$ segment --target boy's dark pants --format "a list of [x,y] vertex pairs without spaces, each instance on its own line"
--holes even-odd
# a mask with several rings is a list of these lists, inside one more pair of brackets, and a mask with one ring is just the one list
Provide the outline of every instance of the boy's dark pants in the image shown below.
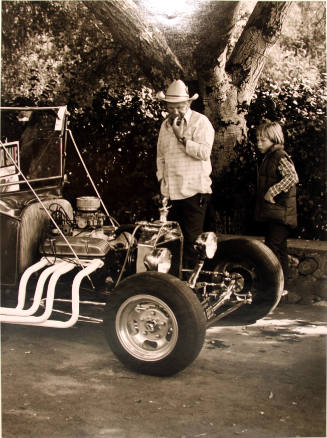
[[169,214],[169,220],[178,222],[183,233],[184,239],[183,264],[184,267],[193,268],[196,258],[196,254],[193,247],[194,242],[198,236],[203,232],[203,228],[206,210],[211,194],[197,194],[192,197],[180,200],[171,200],[172,205]]
[[284,276],[284,281],[287,282],[288,274],[288,263],[287,242],[287,238],[289,234],[289,227],[286,225],[273,222],[266,222],[266,236],[265,243],[274,253],[277,257],[281,264],[283,270]]

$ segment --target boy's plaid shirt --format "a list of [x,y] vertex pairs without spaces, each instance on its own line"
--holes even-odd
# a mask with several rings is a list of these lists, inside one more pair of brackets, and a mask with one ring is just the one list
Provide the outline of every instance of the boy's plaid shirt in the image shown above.
[[279,182],[272,186],[268,190],[273,197],[277,196],[279,194],[283,191],[284,192],[288,192],[292,186],[298,183],[299,179],[296,170],[291,160],[285,157],[281,157],[278,168],[282,176],[282,178]]

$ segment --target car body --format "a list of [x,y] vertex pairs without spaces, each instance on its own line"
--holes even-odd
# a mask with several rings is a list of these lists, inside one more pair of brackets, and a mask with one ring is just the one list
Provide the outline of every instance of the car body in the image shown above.
[[[215,233],[203,233],[194,243],[198,256],[193,269],[182,269],[183,237],[179,224],[168,220],[169,206],[166,198],[158,212],[159,220],[120,225],[109,213],[92,179],[68,125],[69,114],[65,106],[53,107],[1,107],[0,192],[1,271],[1,288],[17,298],[16,307],[1,307],[0,322],[66,328],[78,322],[81,287],[87,283],[94,296],[106,301],[103,321],[105,335],[112,350],[123,363],[135,371],[156,375],[170,375],[180,371],[191,363],[201,351],[207,327],[226,319],[233,323],[252,323],[270,313],[278,304],[283,288],[283,278],[280,264],[268,247],[255,240],[240,238],[218,242]],[[75,209],[63,195],[65,180],[65,160],[67,147],[74,148],[94,188],[95,196],[77,196]],[[62,283],[70,292],[71,313],[67,320],[57,319],[54,315],[55,305]],[[28,294],[32,294],[32,306],[27,301]]]

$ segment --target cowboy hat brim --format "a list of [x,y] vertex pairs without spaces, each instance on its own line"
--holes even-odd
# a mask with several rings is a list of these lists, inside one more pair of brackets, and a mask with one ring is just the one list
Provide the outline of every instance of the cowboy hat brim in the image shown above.
[[157,99],[170,103],[179,103],[183,102],[196,100],[199,96],[196,92],[192,97],[187,96],[167,95],[164,94],[163,91],[161,91],[156,94]]

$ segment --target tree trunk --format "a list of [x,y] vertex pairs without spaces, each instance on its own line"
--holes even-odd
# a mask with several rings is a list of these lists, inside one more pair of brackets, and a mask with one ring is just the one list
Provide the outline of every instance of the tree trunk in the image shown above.
[[154,25],[149,22],[147,18],[132,0],[107,0],[105,1],[84,1],[83,3],[96,19],[104,33],[109,33],[113,36],[114,40],[120,43],[132,53],[138,60],[140,65],[148,79],[161,88],[170,81],[183,75],[183,69],[176,57],[172,52],[167,43],[164,36]]
[[[234,146],[245,141],[247,132],[245,119],[246,107],[250,103],[268,52],[278,39],[282,24],[291,2],[257,2],[249,20],[233,50],[231,55],[227,61],[228,46],[237,18],[239,2],[229,1],[202,1],[194,17],[180,24],[178,29],[170,30],[162,25],[162,29],[171,45],[171,49],[162,33],[148,18],[151,14],[144,15],[147,4],[147,0],[137,0],[139,7],[131,0],[108,0],[106,1],[85,1],[84,4],[92,13],[105,32],[110,32],[115,40],[121,44],[137,57],[146,75],[152,82],[157,91],[174,78],[193,79],[195,71],[206,114],[212,122],[216,131],[216,135],[212,158],[214,176],[219,174],[223,167],[228,165],[235,156]],[[188,67],[183,70],[182,65]]]
[[267,55],[280,36],[283,21],[292,2],[266,2],[260,1],[256,5],[248,22],[234,48],[232,53],[227,62],[225,57],[226,51],[221,55],[216,66],[211,71],[210,87],[206,87],[209,92],[206,97],[208,117],[213,120],[216,131],[215,145],[212,156],[213,168],[213,176],[218,175],[224,166],[228,166],[232,159],[236,157],[234,148],[237,143],[242,143],[246,138],[247,130],[245,116],[247,112],[247,107],[250,103],[252,98]]

